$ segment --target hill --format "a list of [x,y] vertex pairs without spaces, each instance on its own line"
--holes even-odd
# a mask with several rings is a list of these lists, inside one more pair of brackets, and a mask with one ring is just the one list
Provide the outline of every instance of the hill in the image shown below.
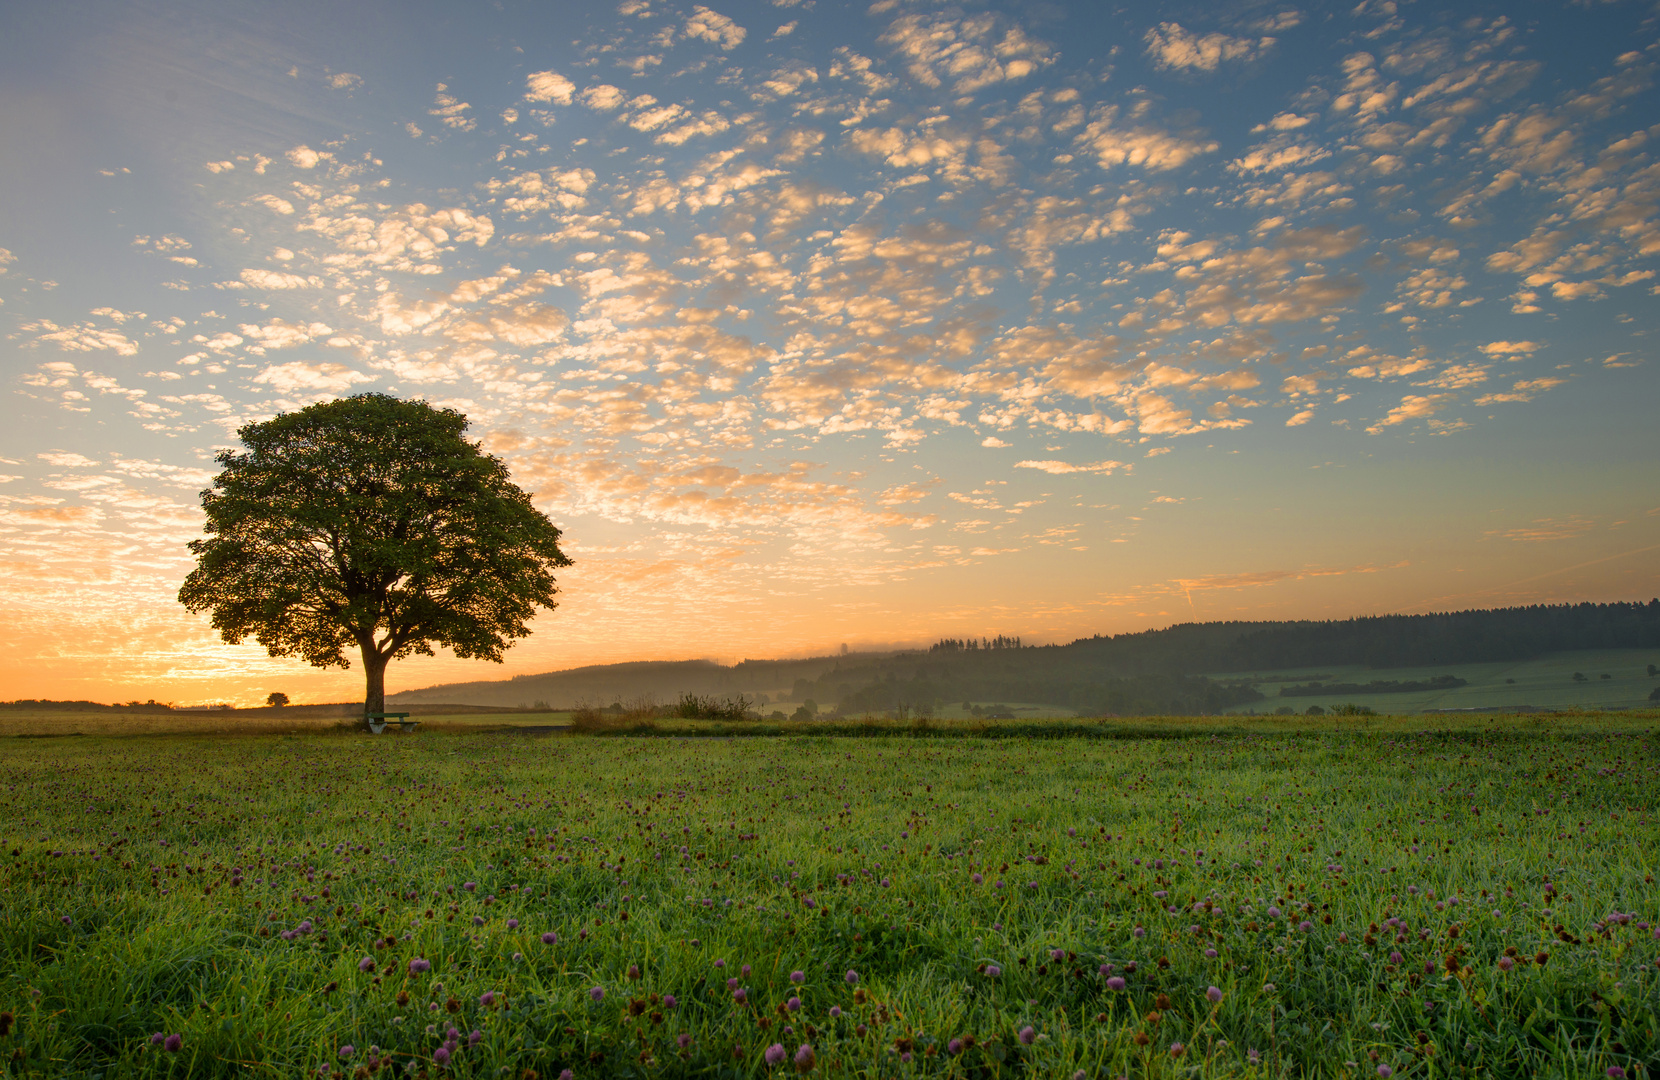
[[[768,696],[768,704],[809,699],[846,713],[932,710],[947,702],[1017,701],[1052,705],[1092,714],[1135,715],[1224,711],[1264,699],[1250,672],[1335,667],[1362,670],[1523,661],[1572,650],[1655,649],[1660,659],[1660,603],[1659,599],[1644,603],[1550,605],[1419,615],[1393,615],[1326,621],[1188,623],[1153,631],[1086,638],[1062,645],[1025,646],[1017,639],[943,640],[927,651],[835,656],[779,661],[747,661],[730,667],[707,661],[653,662],[595,666],[489,682],[450,684],[388,696],[389,703],[460,702],[516,707],[639,700],[670,701],[682,694]],[[1242,674],[1206,678],[1216,671]]]

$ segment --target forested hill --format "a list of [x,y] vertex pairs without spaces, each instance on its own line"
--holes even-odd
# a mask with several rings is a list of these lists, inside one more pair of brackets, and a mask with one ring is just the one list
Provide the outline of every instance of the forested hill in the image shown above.
[[1561,650],[1660,647],[1660,598],[1644,603],[1549,605],[1418,615],[1391,615],[1318,622],[1229,622],[1177,625],[1163,630],[1079,640],[1059,648],[1093,656],[1116,673],[1169,672],[1190,673],[1252,671],[1319,665],[1357,665],[1379,668],[1522,660]]
[[1060,705],[1088,712],[1209,712],[1222,705],[1251,700],[1228,674],[1326,666],[1411,667],[1522,660],[1564,650],[1660,647],[1660,599],[1648,603],[1585,604],[1468,611],[1444,614],[1383,616],[1321,622],[1226,622],[1178,625],[1163,630],[1081,639],[1066,645],[1023,647],[1011,640],[943,641],[927,651],[840,665],[820,676],[810,690],[814,700],[838,702],[843,711],[882,710],[926,700],[1022,701]]
[[1006,701],[1052,704],[1096,713],[1207,712],[1257,698],[1256,692],[1235,679],[1209,680],[1195,676],[1356,665],[1377,669],[1520,660],[1576,649],[1660,648],[1660,599],[1644,603],[1556,605],[1419,615],[1394,615],[1321,622],[1225,622],[1177,625],[1161,630],[1081,639],[1065,645],[1025,647],[1016,639],[946,640],[930,650],[779,661],[749,661],[730,667],[703,661],[608,665],[488,682],[449,685],[389,695],[389,702],[439,701],[507,705],[602,703],[650,696],[662,703],[686,692],[704,694],[767,693],[773,701],[810,699],[851,712],[946,701]]

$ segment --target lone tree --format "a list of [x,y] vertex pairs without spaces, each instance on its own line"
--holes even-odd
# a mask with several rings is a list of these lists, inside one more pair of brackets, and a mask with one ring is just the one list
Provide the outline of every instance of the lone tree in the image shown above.
[[207,536],[188,545],[199,562],[180,588],[179,601],[192,612],[208,612],[225,642],[238,643],[251,634],[274,656],[298,656],[319,667],[349,667],[348,648],[360,652],[366,679],[365,714],[385,711],[384,671],[391,660],[445,646],[458,656],[501,662],[512,640],[530,634],[528,623],[538,607],[553,608],[557,586],[551,570],[572,565],[558,546],[560,532],[511,481],[503,463],[463,437],[468,420],[459,412],[377,393],[317,404],[237,431],[247,452],[224,451],[216,458],[223,470],[202,494]]
[[266,704],[270,707],[285,707],[290,703],[287,695],[282,692],[273,692],[267,696]]

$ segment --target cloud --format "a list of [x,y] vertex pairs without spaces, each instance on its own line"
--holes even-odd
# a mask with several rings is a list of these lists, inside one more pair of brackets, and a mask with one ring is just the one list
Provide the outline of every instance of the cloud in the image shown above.
[[742,43],[747,33],[746,29],[738,25],[731,19],[702,5],[696,5],[684,26],[683,32],[688,39],[703,40],[715,45],[725,51],[730,51]]
[[1220,147],[1216,141],[1174,133],[1138,122],[1125,126],[1118,123],[1119,111],[1118,106],[1106,106],[1097,110],[1095,116],[1073,140],[1080,150],[1093,155],[1102,168],[1109,169],[1125,164],[1156,171],[1175,169],[1202,155],[1213,153]]
[[332,157],[331,153],[315,151],[308,146],[302,144],[289,150],[285,155],[288,161],[296,167],[305,170],[313,169],[320,162]]
[[580,102],[588,108],[600,111],[611,111],[620,107],[626,99],[626,94],[618,87],[608,84],[599,84],[584,89],[579,96]]
[[77,453],[62,451],[37,452],[37,458],[54,466],[69,468],[79,468],[96,467],[101,463]]
[[1480,405],[1503,403],[1524,403],[1532,401],[1538,394],[1564,384],[1567,380],[1555,377],[1542,377],[1537,379],[1520,380],[1515,383],[1511,391],[1484,395],[1475,399],[1475,404]]
[[303,391],[331,393],[339,393],[350,389],[353,385],[373,381],[372,377],[337,363],[312,363],[295,361],[284,364],[268,366],[253,378],[254,383],[268,386],[279,393],[288,394]]
[[437,83],[435,92],[434,107],[428,110],[429,115],[439,118],[440,122],[451,129],[463,132],[470,132],[476,128],[476,120],[467,114],[472,107],[448,92],[448,86],[444,83]]
[[1015,464],[1015,468],[1036,470],[1052,475],[1062,475],[1078,473],[1095,473],[1110,474],[1121,469],[1126,469],[1130,467],[1119,461],[1103,461],[1090,464],[1077,465],[1057,460],[1023,460]]
[[245,340],[245,350],[252,355],[261,355],[269,349],[282,349],[304,344],[333,332],[329,326],[319,322],[307,323],[290,323],[280,319],[274,319],[268,324],[240,324],[238,329]]
[[1505,341],[1501,340],[1488,343],[1480,347],[1481,352],[1490,356],[1523,356],[1533,353],[1542,347],[1540,343],[1529,341]]
[[925,87],[939,87],[948,83],[952,94],[969,95],[998,83],[1020,80],[1053,63],[1055,56],[1050,45],[1028,37],[1018,26],[1007,26],[994,14],[959,17],[948,14],[907,14],[897,18],[879,38],[903,59],[913,79]]
[[353,90],[363,85],[363,79],[357,75],[345,72],[341,72],[330,75],[326,81],[331,88],[339,90]]
[[1401,404],[1390,410],[1386,417],[1366,429],[1367,433],[1376,434],[1391,426],[1402,424],[1412,420],[1431,416],[1458,400],[1458,395],[1451,393],[1425,395],[1407,395],[1402,398]]
[[992,448],[1006,448],[1014,445],[995,436],[988,436],[981,440],[980,446]]
[[75,352],[110,351],[122,356],[135,355],[139,350],[139,344],[121,332],[87,323],[63,327],[49,320],[42,319],[37,322],[25,324],[22,330],[36,334],[34,341],[56,343],[61,350]]
[[1213,72],[1225,61],[1252,61],[1273,46],[1276,38],[1266,37],[1255,39],[1236,38],[1219,33],[1212,33],[1202,37],[1194,35],[1175,22],[1164,22],[1145,33],[1146,51],[1158,68],[1195,70]]
[[526,100],[538,102],[552,102],[563,105],[571,103],[576,86],[567,78],[551,70],[546,70],[530,74],[526,79],[527,88],[524,96]]
[[287,290],[311,288],[320,288],[323,283],[321,279],[314,276],[310,277],[255,268],[242,270],[240,277],[242,281],[253,287],[276,290]]
[[1526,525],[1488,533],[1511,541],[1529,543],[1548,542],[1575,538],[1593,530],[1596,522],[1578,515],[1563,518],[1539,518]]

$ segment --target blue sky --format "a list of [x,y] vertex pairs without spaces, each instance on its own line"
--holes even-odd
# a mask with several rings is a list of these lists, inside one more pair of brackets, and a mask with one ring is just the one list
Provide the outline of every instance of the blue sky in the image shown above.
[[[217,641],[172,601],[201,521],[195,497],[239,425],[329,397],[376,389],[457,406],[571,540],[564,601],[501,673],[646,657],[775,655],[984,632],[1055,641],[1192,619],[1309,617],[1655,595],[1660,531],[1653,355],[1660,246],[1660,112],[1654,90],[1660,28],[1654,4],[1228,5],[697,3],[615,5],[55,5],[14,12],[0,54],[0,352],[10,420],[0,435],[0,597],[15,696],[262,697],[269,683],[327,698],[356,682]],[[393,672],[401,686],[496,673],[440,656]]]

